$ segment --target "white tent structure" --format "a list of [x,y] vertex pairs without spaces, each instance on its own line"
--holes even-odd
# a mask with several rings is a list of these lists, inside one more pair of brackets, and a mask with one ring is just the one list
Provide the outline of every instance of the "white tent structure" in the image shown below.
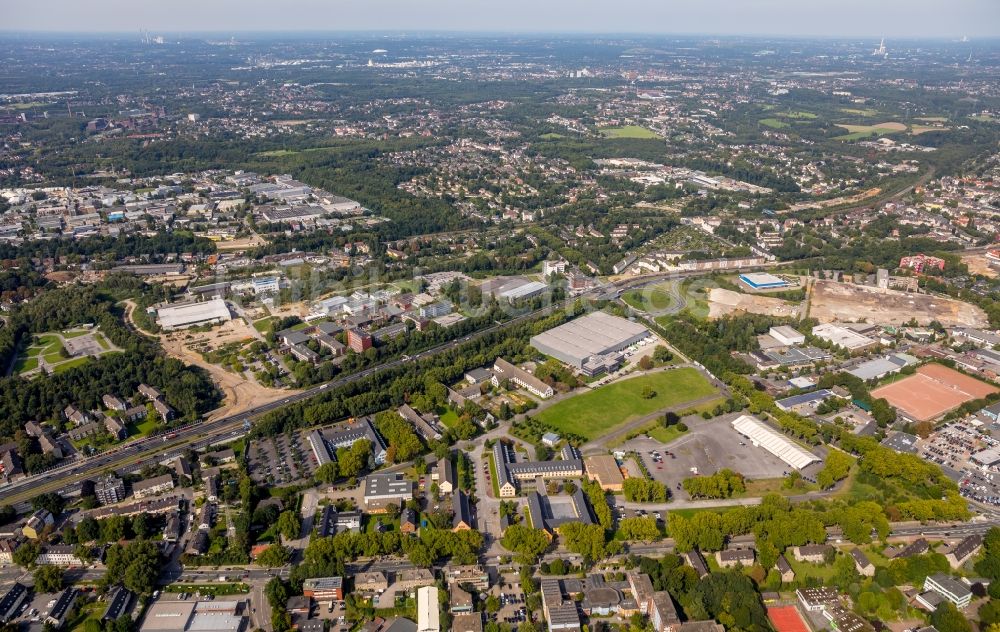
[[773,454],[793,468],[801,469],[821,459],[799,446],[775,430],[769,427],[757,418],[747,415],[742,415],[732,422],[733,427],[739,432],[749,438],[755,446],[760,446]]

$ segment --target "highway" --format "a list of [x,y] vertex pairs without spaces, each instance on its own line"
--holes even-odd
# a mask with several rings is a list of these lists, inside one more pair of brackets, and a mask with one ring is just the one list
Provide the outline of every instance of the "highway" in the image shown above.
[[[187,449],[195,449],[233,440],[245,434],[245,425],[276,409],[313,398],[330,389],[335,389],[399,367],[409,362],[434,356],[476,339],[532,319],[542,317],[570,305],[579,298],[591,300],[614,300],[624,291],[666,279],[683,279],[712,274],[715,270],[653,273],[616,281],[560,303],[554,303],[476,332],[418,353],[411,357],[405,356],[331,381],[234,415],[184,426],[168,434],[140,439],[100,454],[75,460],[30,477],[0,487],[0,504],[10,504],[20,511],[26,511],[28,502],[37,495],[54,491],[66,496],[78,495],[81,482],[111,470],[128,474],[149,462],[159,462],[179,456]],[[779,264],[741,268],[745,271],[773,267]]]

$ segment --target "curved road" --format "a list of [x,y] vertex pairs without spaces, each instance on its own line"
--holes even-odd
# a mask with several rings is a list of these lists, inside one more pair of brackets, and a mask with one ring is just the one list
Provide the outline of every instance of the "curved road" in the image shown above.
[[[231,440],[244,434],[249,423],[267,413],[285,406],[313,398],[330,389],[344,386],[401,366],[411,361],[432,357],[470,341],[529,320],[543,316],[572,303],[578,298],[609,300],[617,299],[622,291],[668,279],[682,279],[707,275],[715,271],[697,271],[654,273],[619,280],[576,297],[571,297],[564,303],[555,303],[421,352],[411,357],[405,356],[317,386],[238,414],[184,426],[169,434],[139,439],[107,452],[67,463],[0,488],[0,503],[18,506],[43,493],[56,492],[66,495],[78,493],[81,482],[105,472],[116,470],[134,471],[138,464],[151,460],[157,462],[178,456],[191,447],[200,447]],[[770,268],[781,264],[747,267],[741,270]]]

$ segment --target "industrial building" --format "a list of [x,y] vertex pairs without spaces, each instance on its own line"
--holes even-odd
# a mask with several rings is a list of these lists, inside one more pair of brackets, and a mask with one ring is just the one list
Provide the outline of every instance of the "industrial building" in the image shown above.
[[431,586],[424,586],[417,589],[417,601],[418,617],[417,632],[440,632],[440,619],[438,593],[438,588]]
[[612,370],[620,364],[620,354],[626,349],[651,335],[643,325],[599,311],[591,313],[532,337],[529,343],[541,353],[555,358],[589,375],[595,375],[608,370]]
[[812,335],[852,352],[862,350],[876,345],[879,342],[845,327],[829,323],[824,323],[813,328]]
[[773,454],[793,468],[799,470],[820,459],[816,456],[799,446],[783,435],[767,426],[762,422],[754,417],[747,415],[742,415],[732,422],[733,427],[752,441],[754,445],[762,447]]
[[199,325],[223,323],[232,319],[231,314],[225,300],[220,297],[216,297],[205,301],[166,306],[157,309],[156,313],[159,324],[164,330],[174,330]]
[[789,326],[785,325],[770,327],[769,335],[780,343],[787,346],[793,346],[805,343],[805,335],[801,333]]
[[747,273],[739,275],[739,281],[752,290],[763,290],[780,289],[790,287],[790,283],[779,277],[769,273]]
[[245,602],[220,600],[208,601],[185,600],[181,601],[169,601],[161,599],[149,606],[139,632],[241,632],[246,628]]

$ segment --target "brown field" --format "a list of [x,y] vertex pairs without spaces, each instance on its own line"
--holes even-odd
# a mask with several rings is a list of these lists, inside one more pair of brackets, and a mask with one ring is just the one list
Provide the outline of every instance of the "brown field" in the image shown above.
[[989,265],[985,256],[981,254],[969,254],[961,257],[961,261],[968,266],[970,273],[983,275],[995,279],[998,275],[997,270]]
[[786,317],[798,317],[801,306],[780,299],[758,295],[745,294],[721,288],[712,288],[709,295],[709,318],[717,318],[735,312],[743,312]]
[[829,281],[816,281],[811,298],[809,315],[816,318],[821,322],[861,322],[901,324],[914,318],[924,326],[935,319],[945,326],[983,327],[989,325],[986,315],[980,308],[961,301],[923,294],[916,294]]
[[872,396],[876,398],[885,398],[890,404],[915,421],[925,421],[934,419],[956,408],[966,402],[982,398],[999,390],[986,383],[939,364],[929,364],[918,368],[916,374],[872,391]]
[[[208,416],[209,420],[228,415],[237,414],[280,399],[299,391],[274,389],[263,386],[252,379],[229,371],[215,364],[209,363],[193,347],[204,344],[214,349],[230,342],[252,339],[256,337],[256,331],[241,319],[237,318],[207,332],[197,333],[183,330],[156,336],[147,332],[146,335],[157,338],[167,354],[188,364],[200,367],[207,372],[224,396],[223,405]],[[131,314],[136,305],[131,301],[126,301],[126,316],[132,325]]]

